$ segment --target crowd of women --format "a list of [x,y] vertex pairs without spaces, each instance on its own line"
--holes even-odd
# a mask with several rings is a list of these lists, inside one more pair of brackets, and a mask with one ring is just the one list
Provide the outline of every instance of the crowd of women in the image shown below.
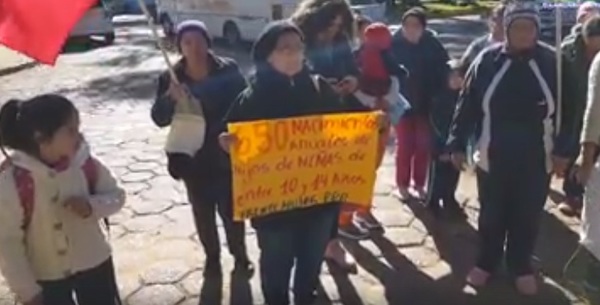
[[[403,200],[416,199],[427,205],[434,216],[464,217],[455,195],[461,169],[465,168],[468,148],[472,146],[481,208],[479,218],[480,254],[466,281],[473,286],[483,287],[504,260],[520,294],[537,294],[537,282],[530,262],[552,173],[565,178],[566,204],[560,207],[566,214],[577,215],[583,201],[582,247],[576,253],[586,261],[587,273],[583,279],[587,286],[600,288],[598,206],[600,170],[594,168],[600,144],[600,55],[600,10],[596,4],[583,4],[578,14],[579,24],[562,44],[563,61],[557,62],[556,50],[538,41],[539,17],[532,4],[518,2],[498,5],[489,18],[490,33],[473,42],[461,60],[451,60],[434,32],[429,30],[425,12],[419,8],[410,9],[402,16],[400,28],[392,34],[387,26],[354,14],[345,0],[303,0],[290,19],[271,23],[254,43],[252,51],[253,71],[247,78],[234,61],[214,53],[212,40],[202,22],[189,19],[177,27],[175,43],[182,56],[172,72],[160,75],[151,116],[156,126],[169,127],[179,104],[193,98],[201,104],[206,121],[205,145],[194,155],[167,153],[169,175],[185,184],[198,234],[206,255],[204,277],[221,277],[220,250],[216,214],[223,220],[229,252],[235,259],[235,271],[251,275],[255,269],[245,246],[245,223],[232,220],[232,174],[228,153],[237,138],[227,132],[226,123],[285,118],[317,114],[378,111],[380,116],[379,165],[391,131],[395,130],[397,195]],[[11,150],[0,176],[0,270],[21,302],[28,305],[75,305],[94,305],[120,304],[110,249],[98,221],[118,212],[125,202],[124,193],[109,170],[92,156],[79,130],[79,115],[72,102],[59,95],[42,95],[26,101],[9,100],[0,110],[0,145]],[[341,238],[361,240],[384,228],[370,211],[340,201],[253,218],[260,250],[259,270],[265,302],[270,305],[289,305],[289,284],[293,274],[293,304],[313,304],[322,263],[326,258],[347,271],[356,267],[353,259],[340,242]]]

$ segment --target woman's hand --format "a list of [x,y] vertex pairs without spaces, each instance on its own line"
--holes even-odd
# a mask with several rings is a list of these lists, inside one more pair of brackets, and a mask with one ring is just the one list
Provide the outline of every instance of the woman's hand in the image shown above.
[[385,112],[381,111],[376,111],[377,117],[377,119],[378,129],[381,131],[379,132],[383,132],[390,127],[390,122],[389,118]]
[[576,180],[582,185],[586,185],[588,181],[592,171],[594,167],[594,163],[585,162],[583,161],[583,157],[584,156],[580,155],[574,165],[572,174],[574,175]]
[[569,159],[567,158],[560,157],[556,156],[552,156],[552,161],[553,171],[556,176],[561,178],[565,177],[566,173],[569,163]]
[[65,201],[64,206],[69,210],[78,216],[82,218],[87,218],[91,216],[92,212],[92,208],[89,202],[86,198],[80,197],[71,197]]
[[341,90],[344,95],[348,95],[353,93],[357,90],[358,86],[358,80],[356,77],[352,76],[346,76],[340,81],[339,86]]
[[229,153],[231,148],[237,141],[237,135],[225,132],[220,134],[218,138],[221,148],[228,153]]
[[177,102],[184,101],[187,97],[187,91],[184,85],[175,82],[171,82],[170,86],[167,92],[167,93],[171,99]]
[[375,101],[375,108],[378,110],[380,110],[387,113],[390,109],[390,102],[385,99],[381,98],[377,98]]
[[466,163],[466,156],[464,153],[460,152],[455,152],[450,154],[450,160],[455,168],[459,170],[459,171],[463,171],[465,169]]

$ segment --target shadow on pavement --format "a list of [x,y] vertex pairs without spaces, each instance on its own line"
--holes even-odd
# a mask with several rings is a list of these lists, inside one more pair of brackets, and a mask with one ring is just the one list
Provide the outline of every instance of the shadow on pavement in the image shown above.
[[547,212],[543,214],[541,228],[541,232],[538,241],[535,253],[536,257],[536,263],[544,274],[553,280],[559,283],[563,283],[563,272],[565,266],[579,245],[579,238],[578,234],[567,227],[563,221],[557,215]]
[[[325,262],[330,273],[337,287],[339,296],[340,296],[340,301],[344,304],[363,305],[363,302],[361,298],[353,284],[348,277],[349,273],[341,269],[334,263],[327,260]],[[329,303],[317,303],[321,305],[331,304],[331,300]],[[323,293],[319,293],[319,295],[327,295],[324,291]],[[344,246],[348,247],[348,243],[344,242]],[[361,247],[357,243],[353,246]],[[348,251],[352,252],[351,250]]]
[[231,275],[230,298],[230,305],[253,305],[253,299],[252,290],[250,282],[250,278],[246,275],[235,272],[232,272]]
[[[468,221],[468,216],[451,218],[442,216],[437,219],[429,212],[429,208],[420,202],[413,201],[409,201],[407,205],[415,217],[421,221],[430,236],[433,240],[434,245],[441,259],[447,263],[450,267],[454,276],[462,280],[466,276],[472,265],[477,249],[476,250],[477,231]],[[467,201],[462,205],[465,210]]]
[[199,305],[208,305],[221,304],[223,297],[223,277],[215,277],[213,278],[205,278],[202,285],[199,298]]
[[449,284],[452,279],[448,278],[437,280],[433,279],[424,273],[405,256],[399,252],[397,247],[390,240],[383,236],[376,236],[371,239],[382,252],[382,259],[378,258],[369,251],[357,244],[347,244],[348,250],[353,254],[360,265],[379,280],[383,286],[386,300],[390,304],[404,304],[419,305],[442,304],[464,304],[465,298],[460,289]]

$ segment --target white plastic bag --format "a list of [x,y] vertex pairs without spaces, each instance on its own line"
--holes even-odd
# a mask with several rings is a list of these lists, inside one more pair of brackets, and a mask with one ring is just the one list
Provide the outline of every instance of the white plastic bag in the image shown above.
[[[392,80],[390,88],[388,93],[383,97],[389,104],[388,116],[392,125],[396,125],[399,123],[400,119],[405,112],[410,109],[410,105],[406,98],[400,93],[400,83],[396,77],[391,77]],[[376,107],[375,102],[376,104],[377,97],[369,95],[360,90],[356,90],[354,95],[363,105],[373,109]]]
[[206,122],[200,102],[191,95],[188,89],[188,97],[187,101],[178,101],[175,110],[167,137],[165,147],[166,153],[183,153],[193,157],[202,147],[204,143],[206,132]]
[[197,152],[203,146],[204,142],[206,127],[206,123],[204,117],[192,114],[179,113],[174,115],[167,138],[165,146],[165,151],[168,153],[184,153],[194,157]]

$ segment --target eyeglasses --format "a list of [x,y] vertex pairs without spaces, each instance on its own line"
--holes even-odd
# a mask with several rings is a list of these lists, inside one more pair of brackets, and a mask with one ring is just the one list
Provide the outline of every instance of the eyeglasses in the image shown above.
[[275,48],[275,52],[287,53],[288,52],[304,52],[305,48],[304,44],[283,44],[285,45],[278,46]]

